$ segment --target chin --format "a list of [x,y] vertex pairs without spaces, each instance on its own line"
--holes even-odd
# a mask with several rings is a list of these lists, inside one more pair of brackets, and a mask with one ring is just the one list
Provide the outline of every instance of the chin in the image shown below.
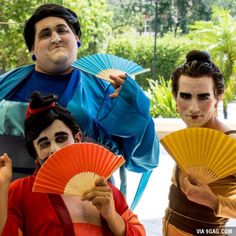
[[197,127],[201,127],[206,123],[200,120],[194,120],[186,119],[182,121],[184,121],[184,122],[187,126],[188,127],[192,128]]
[[72,66],[70,65],[74,62],[67,57],[65,56],[61,56],[63,57],[58,57],[53,59],[52,61],[54,66],[54,69],[55,67],[57,71],[60,72],[67,70]]
[[52,60],[54,63],[55,64],[60,64],[61,65],[66,64],[69,59],[69,57],[67,55],[63,54],[61,55],[57,55],[57,56],[52,58]]
[[194,128],[195,127],[203,127],[205,123],[206,122],[199,122],[201,121],[196,122],[198,121],[194,122],[190,121],[192,122],[186,122],[187,126],[190,127]]

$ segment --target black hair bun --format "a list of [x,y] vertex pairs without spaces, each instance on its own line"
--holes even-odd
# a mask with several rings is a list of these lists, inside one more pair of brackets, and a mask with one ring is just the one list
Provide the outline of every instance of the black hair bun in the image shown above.
[[50,94],[46,96],[43,96],[39,93],[41,92],[36,91],[32,93],[30,103],[30,108],[33,109],[41,108],[46,107],[53,103],[54,102],[56,102],[57,98],[57,96],[52,94]]
[[210,62],[211,60],[209,53],[205,51],[195,50],[193,50],[189,52],[186,56],[186,62],[197,61]]

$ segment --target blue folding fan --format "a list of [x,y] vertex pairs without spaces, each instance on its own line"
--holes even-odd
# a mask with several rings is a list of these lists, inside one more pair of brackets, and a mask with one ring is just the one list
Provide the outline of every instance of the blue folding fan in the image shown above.
[[82,71],[93,75],[99,78],[107,81],[111,83],[115,82],[108,77],[111,75],[117,75],[121,73],[126,73],[134,77],[135,75],[143,73],[148,72],[151,70],[149,69],[145,69],[132,61],[110,54],[95,54],[80,58],[78,61],[74,63],[75,66]]

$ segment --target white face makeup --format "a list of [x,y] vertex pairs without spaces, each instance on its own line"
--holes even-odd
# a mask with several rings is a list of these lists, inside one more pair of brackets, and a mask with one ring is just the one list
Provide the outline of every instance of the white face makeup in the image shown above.
[[214,83],[211,77],[204,76],[199,78],[192,78],[188,76],[181,75],[179,81],[179,88],[176,100],[176,106],[179,113],[181,117],[188,127],[200,127],[205,125],[213,119],[215,114],[215,109],[218,105],[220,99],[215,97],[214,92]]
[[75,143],[75,140],[71,131],[61,120],[55,120],[54,122],[39,134],[39,135],[33,142],[35,148],[38,156],[38,160],[41,165],[45,162],[48,157],[55,152],[65,146],[69,144]]

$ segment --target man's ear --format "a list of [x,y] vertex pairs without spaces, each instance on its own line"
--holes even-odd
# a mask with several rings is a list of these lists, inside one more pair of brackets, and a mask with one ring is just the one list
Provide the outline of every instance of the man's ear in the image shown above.
[[83,132],[79,131],[75,134],[75,140],[76,144],[77,142],[81,142],[82,138],[82,133]]
[[223,96],[223,94],[222,94],[217,97],[217,101],[218,103],[222,100]]
[[218,105],[222,99],[223,95],[218,95],[216,99],[215,108],[218,108]]
[[36,61],[36,56],[35,56],[33,48],[32,47],[31,53],[32,57],[31,55],[33,61]]

